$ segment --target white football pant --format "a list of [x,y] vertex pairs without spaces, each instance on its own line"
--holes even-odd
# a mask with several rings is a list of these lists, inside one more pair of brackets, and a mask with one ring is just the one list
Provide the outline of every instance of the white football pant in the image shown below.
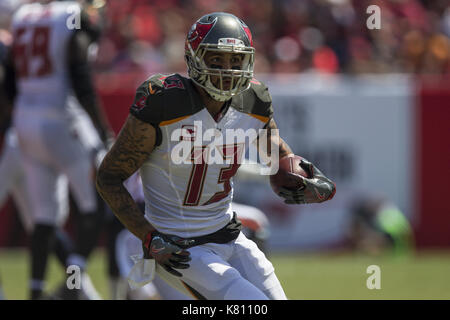
[[94,155],[92,149],[83,144],[80,131],[82,127],[75,122],[64,119],[41,118],[37,117],[29,121],[18,121],[16,127],[23,156],[27,185],[36,223],[56,225],[62,220],[57,209],[60,194],[68,194],[67,184],[63,188],[65,176],[68,180],[76,202],[81,212],[94,212],[97,208],[97,202],[94,181]]

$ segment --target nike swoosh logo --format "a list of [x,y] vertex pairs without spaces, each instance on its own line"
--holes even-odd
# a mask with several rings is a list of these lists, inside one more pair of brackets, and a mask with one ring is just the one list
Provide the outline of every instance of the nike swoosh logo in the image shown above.
[[153,94],[157,91],[156,90],[152,88],[151,84],[149,81],[149,86],[148,86],[150,94]]

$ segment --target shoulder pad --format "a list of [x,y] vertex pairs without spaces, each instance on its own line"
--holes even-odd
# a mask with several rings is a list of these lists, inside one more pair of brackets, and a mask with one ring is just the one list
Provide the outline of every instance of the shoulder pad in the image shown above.
[[149,94],[156,94],[166,90],[175,89],[185,90],[185,86],[183,83],[183,79],[177,74],[164,75],[160,74],[152,75],[148,80],[149,84],[148,86]]
[[260,120],[267,123],[273,116],[272,100],[267,87],[264,83],[252,78],[250,88],[239,95],[233,98],[232,104],[236,109],[240,111],[254,116]]
[[155,75],[150,77],[146,80],[137,88],[135,96],[133,103],[130,108],[130,113],[137,117],[139,119],[143,121],[157,126],[161,120],[163,101],[161,94],[162,94],[162,86],[158,83],[158,79],[160,75]]
[[166,123],[174,119],[191,114],[199,108],[193,105],[188,90],[190,88],[187,79],[177,74],[166,75],[156,74],[144,81],[137,90],[134,102],[129,111],[141,120],[158,126],[162,122]]
[[253,78],[251,82],[250,90],[253,90],[255,94],[261,102],[268,103],[272,103],[272,99],[269,93],[268,88],[264,83]]

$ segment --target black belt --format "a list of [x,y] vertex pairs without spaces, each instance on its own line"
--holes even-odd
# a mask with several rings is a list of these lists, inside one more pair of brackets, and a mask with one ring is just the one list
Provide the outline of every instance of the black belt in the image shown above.
[[233,212],[233,217],[228,224],[219,230],[213,233],[201,236],[189,238],[189,240],[195,240],[195,242],[190,246],[186,249],[196,246],[208,243],[212,243],[223,244],[227,243],[236,239],[241,231],[242,225],[235,212]]

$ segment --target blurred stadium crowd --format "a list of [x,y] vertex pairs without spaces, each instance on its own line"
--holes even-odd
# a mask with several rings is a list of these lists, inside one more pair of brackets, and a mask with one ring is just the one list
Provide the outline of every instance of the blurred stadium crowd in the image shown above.
[[[207,12],[218,11],[230,12],[242,18],[251,28],[257,53],[255,68],[256,73],[294,73],[315,71],[329,73],[391,73],[444,74],[450,72],[450,2],[446,0],[306,0],[133,0],[125,1],[109,0],[104,11],[104,33],[99,46],[97,66],[97,71],[120,72],[135,72],[147,74],[158,72],[174,72],[185,73],[183,40],[193,21]],[[366,13],[367,8],[374,4],[381,7],[381,30],[369,30],[366,26],[366,21],[370,14]],[[9,37],[6,30],[8,14],[3,10],[0,38],[4,41]],[[2,0],[4,6],[14,6],[19,0]]]
[[[105,35],[100,45],[98,67],[102,70],[158,72],[163,71],[185,72],[183,43],[186,33],[193,21],[207,12],[216,11],[231,12],[240,17],[251,27],[257,52],[256,73],[293,73],[317,70],[321,72],[368,73],[404,72],[440,74],[450,72],[450,3],[445,0],[428,1],[424,0],[361,0],[281,0],[238,0],[234,1],[210,0],[137,0],[121,1],[113,0],[107,2]],[[377,4],[381,9],[382,25],[381,30],[372,31],[366,28],[367,6]]]

